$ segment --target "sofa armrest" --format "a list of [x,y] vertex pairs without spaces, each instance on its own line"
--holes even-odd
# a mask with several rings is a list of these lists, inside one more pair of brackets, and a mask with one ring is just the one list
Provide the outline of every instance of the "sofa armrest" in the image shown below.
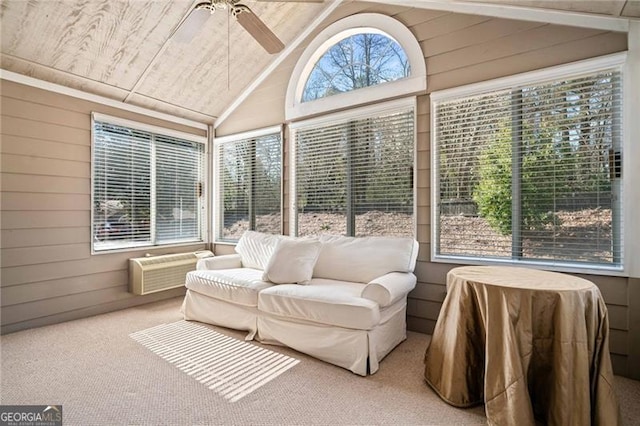
[[416,286],[417,278],[413,273],[399,272],[392,272],[375,279],[368,283],[361,292],[361,297],[374,301],[381,307],[389,306],[406,296]]
[[196,270],[214,270],[225,269],[240,268],[242,267],[241,256],[238,254],[230,254],[228,255],[216,256],[199,259],[196,265]]

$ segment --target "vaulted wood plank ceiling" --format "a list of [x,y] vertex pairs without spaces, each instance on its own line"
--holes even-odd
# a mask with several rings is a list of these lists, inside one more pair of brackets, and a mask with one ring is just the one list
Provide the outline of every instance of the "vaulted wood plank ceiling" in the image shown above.
[[[186,0],[3,0],[0,7],[2,68],[11,71],[153,109],[204,122],[212,122],[276,55],[269,55],[225,10],[212,14],[193,40],[186,44],[171,39],[171,34],[197,1]],[[287,45],[327,6],[321,3],[270,2],[245,1],[246,5]]]
[[[227,108],[276,56],[268,54],[227,12],[219,12],[211,16],[194,39],[186,44],[172,40],[171,35],[181,21],[199,0],[3,0],[0,4],[1,36],[1,65],[3,69],[198,121],[210,123]],[[288,46],[330,3],[259,1],[242,1]],[[579,0],[565,1],[531,0],[466,0],[473,2],[532,8],[543,8],[618,17],[640,18],[640,0]]]

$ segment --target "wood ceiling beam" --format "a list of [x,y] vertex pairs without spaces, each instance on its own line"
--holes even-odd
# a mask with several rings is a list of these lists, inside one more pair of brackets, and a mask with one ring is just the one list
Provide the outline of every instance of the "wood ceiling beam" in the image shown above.
[[144,82],[158,60],[166,50],[175,32],[189,15],[196,4],[199,0],[192,0],[192,1],[188,8],[183,15],[182,19],[179,22],[170,32],[160,48],[156,53],[140,75],[134,85],[129,91],[129,92],[123,100],[125,103],[129,102],[132,96],[136,94],[140,87]]

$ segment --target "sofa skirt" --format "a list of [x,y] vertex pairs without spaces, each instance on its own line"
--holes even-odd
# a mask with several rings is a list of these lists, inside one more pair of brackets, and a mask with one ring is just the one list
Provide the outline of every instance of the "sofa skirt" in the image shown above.
[[372,329],[368,330],[352,329],[287,318],[282,318],[259,312],[256,307],[238,305],[216,299],[188,289],[181,309],[185,320],[192,320],[238,330],[245,330],[249,332],[245,340],[250,340],[256,337],[261,343],[286,346],[324,361],[344,368],[362,376],[375,373],[379,367],[379,362],[399,344],[406,339],[406,300],[401,300],[395,304],[381,311],[381,322]]
[[289,318],[285,319],[261,313],[258,317],[258,330],[257,339],[263,343],[281,345],[286,346],[332,364],[342,367],[362,376],[375,373],[379,367],[379,362],[401,342],[406,339],[406,301],[403,300],[381,312],[384,320],[371,330],[363,330],[351,329],[296,320]]
[[188,288],[181,309],[185,320],[192,320],[238,330],[247,330],[249,333],[245,340],[252,340],[256,333],[258,313],[257,307],[232,304],[227,301],[222,301],[193,291]]
[[375,328],[369,332],[370,360],[370,372],[372,373],[378,370],[378,363],[398,345],[406,339],[406,299],[402,299],[393,305],[382,310],[381,313],[381,323]]

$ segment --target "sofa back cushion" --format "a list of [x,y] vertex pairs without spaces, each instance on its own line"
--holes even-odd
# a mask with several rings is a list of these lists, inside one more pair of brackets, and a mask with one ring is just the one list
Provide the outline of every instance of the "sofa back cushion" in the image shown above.
[[413,272],[418,254],[418,242],[411,238],[395,237],[357,237],[329,236],[325,235],[320,237],[322,245],[314,270],[313,277],[365,283],[391,272]]
[[255,269],[264,270],[270,259],[278,242],[283,236],[269,234],[253,231],[245,231],[236,245],[235,250],[241,257],[242,262],[242,266]]

